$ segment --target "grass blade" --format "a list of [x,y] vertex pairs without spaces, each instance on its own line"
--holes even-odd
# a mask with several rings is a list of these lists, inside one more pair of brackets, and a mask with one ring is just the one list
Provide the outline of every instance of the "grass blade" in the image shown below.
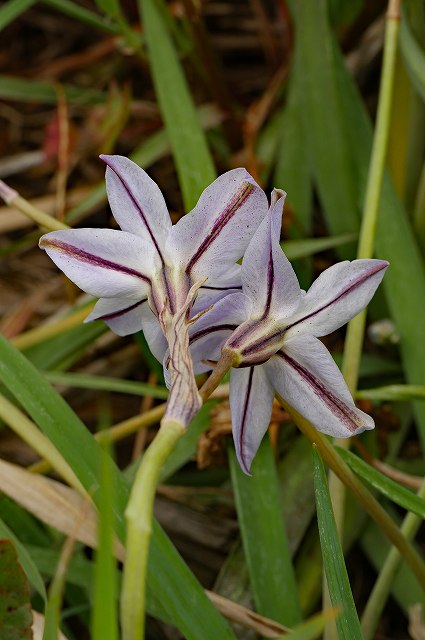
[[159,5],[162,0],[139,0],[139,9],[142,16],[151,66],[151,70],[159,105],[170,140],[185,206],[189,210],[194,206],[202,190],[215,179],[216,173],[203,131],[170,35],[163,17],[164,6]]
[[18,17],[34,4],[35,4],[36,0],[8,0],[0,9],[0,31],[13,21],[14,19]]
[[[5,385],[22,404],[34,420],[49,438],[70,465],[87,491],[91,492],[96,505],[100,501],[99,480],[96,472],[100,464],[100,448],[98,444],[62,397],[57,394],[24,356],[0,336],[0,378]],[[197,640],[201,637],[206,640],[233,639],[234,635],[226,623],[207,598],[201,587],[157,523],[154,523],[154,532],[151,543],[148,571],[148,607],[163,619],[177,626],[189,640]],[[117,535],[124,540],[124,510],[129,494],[129,486],[113,462],[108,459],[108,471],[116,487],[117,504],[115,514]],[[189,599],[191,603],[190,612],[186,606]]]
[[358,617],[352,594],[333,513],[324,466],[316,447],[313,447],[314,480],[315,488],[318,524],[324,565],[330,597],[333,606],[341,609],[341,613],[337,618],[336,623],[340,640],[362,640],[362,634]]
[[351,452],[336,446],[336,448],[341,457],[350,467],[355,472],[381,493],[391,500],[405,509],[425,519],[425,501],[410,491],[393,480],[384,475]]
[[241,470],[232,448],[229,454],[232,482],[245,554],[249,570],[252,590],[258,612],[287,626],[292,626],[301,620],[300,608],[293,569],[281,510],[277,476],[270,439],[265,438],[257,454],[252,467],[252,477],[247,477]]

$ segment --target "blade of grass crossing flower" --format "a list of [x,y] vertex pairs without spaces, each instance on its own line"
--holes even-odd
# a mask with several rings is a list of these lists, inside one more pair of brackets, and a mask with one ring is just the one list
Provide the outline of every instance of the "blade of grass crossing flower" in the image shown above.
[[17,553],[18,560],[29,581],[45,602],[47,597],[43,579],[37,566],[27,549],[19,540],[8,526],[0,518],[0,538],[5,539],[12,540]]
[[[18,400],[67,461],[87,491],[91,493],[95,502],[99,504],[99,481],[97,471],[100,459],[100,446],[68,405],[20,352],[0,336],[0,380]],[[148,570],[148,610],[154,609],[155,614],[178,627],[188,640],[197,640],[201,637],[206,640],[235,639],[227,624],[209,601],[201,587],[157,523],[154,522],[154,532],[151,543]],[[108,470],[116,488],[115,522],[117,535],[124,540],[124,511],[129,495],[129,486],[111,459],[108,459]],[[192,604],[189,612],[187,605],[188,599]]]
[[425,520],[425,501],[407,489],[378,471],[369,465],[354,454],[340,447],[335,447],[341,457],[350,467],[355,472],[386,497],[405,509],[414,513]]
[[342,550],[334,518],[324,466],[317,449],[313,447],[314,482],[315,488],[318,524],[324,565],[330,596],[333,606],[341,609],[341,614],[336,618],[336,623],[340,640],[362,640],[362,633],[346,569]]
[[158,101],[170,141],[185,205],[188,210],[194,206],[202,190],[215,179],[216,173],[203,131],[199,122],[196,110],[173,43],[165,22],[160,4],[161,0],[139,0],[139,10],[142,17],[151,66],[151,70]]
[[4,28],[23,13],[37,1],[35,0],[8,0],[0,9],[0,30],[4,29]]
[[99,508],[98,545],[95,564],[94,579],[94,598],[92,620],[92,640],[118,640],[118,622],[116,605],[117,595],[117,566],[113,551],[114,547],[114,491],[113,479],[108,472],[107,458],[111,450],[109,443],[104,443],[100,463],[100,473],[101,501]]
[[245,554],[249,570],[251,585],[256,606],[258,612],[287,626],[292,626],[301,620],[301,616],[295,579],[280,504],[278,481],[272,449],[269,439],[265,438],[252,465],[252,477],[247,477],[241,470],[233,449],[228,449],[232,482]]

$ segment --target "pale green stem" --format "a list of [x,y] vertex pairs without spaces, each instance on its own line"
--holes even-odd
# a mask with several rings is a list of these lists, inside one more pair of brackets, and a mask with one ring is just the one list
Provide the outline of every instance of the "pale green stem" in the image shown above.
[[161,469],[165,461],[174,448],[177,442],[186,430],[185,425],[170,419],[164,419],[156,436],[147,450],[139,467],[132,489],[125,515],[127,524],[126,561],[124,565],[122,590],[121,595],[121,620],[123,640],[144,640],[146,585],[146,579],[149,545],[152,532],[152,518],[154,498]]
[[[386,558],[383,566],[375,583],[367,603],[361,620],[361,624],[365,640],[371,640],[375,637],[375,633],[379,620],[381,614],[387,599],[402,558],[398,550],[393,546]],[[417,531],[422,523],[422,519],[412,513],[408,513],[405,518],[401,526],[400,530],[404,537],[409,541],[413,540]],[[425,498],[425,480],[424,480],[417,494],[420,498]]]
[[37,225],[50,231],[69,229],[70,227],[42,211],[23,198],[13,189],[0,180],[0,197],[3,198],[7,205],[13,207],[34,221]]
[[280,402],[306,437],[317,446],[322,458],[330,468],[350,491],[367,512],[383,531],[390,541],[398,550],[417,578],[422,587],[425,588],[425,563],[412,545],[405,537],[381,505],[355,475],[341,458],[331,443],[304,418],[281,398],[279,398]]
[[[123,640],[144,640],[145,622],[146,579],[149,547],[152,530],[153,504],[160,473],[163,465],[178,441],[185,434],[187,425],[166,415],[162,420],[159,431],[145,453],[139,466],[125,513],[127,527],[126,550],[126,560],[124,564],[123,583],[121,594],[121,623]],[[229,357],[225,354],[218,363],[213,372],[200,391],[201,398],[205,400],[212,394],[231,365]]]
[[[398,32],[400,13],[400,0],[389,0],[386,25],[383,63],[375,130],[370,164],[357,254],[358,258],[373,258],[381,191],[387,151],[389,133],[398,37]],[[354,395],[357,387],[361,355],[366,322],[366,310],[365,309],[349,322],[344,348],[342,371],[350,392]],[[342,537],[345,508],[345,485],[331,472],[329,478],[329,489],[335,517],[336,524],[340,537]],[[336,443],[346,449],[350,447],[350,439],[336,439]],[[329,607],[329,598],[325,582],[324,587],[324,608]],[[331,628],[325,632],[325,636],[328,640],[336,634]]]
[[425,162],[421,172],[415,203],[413,225],[421,250],[425,255]]

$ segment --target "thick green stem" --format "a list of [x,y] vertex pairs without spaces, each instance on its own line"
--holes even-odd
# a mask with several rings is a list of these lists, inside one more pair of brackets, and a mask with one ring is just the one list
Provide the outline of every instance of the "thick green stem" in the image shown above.
[[[380,616],[384,607],[392,586],[393,582],[401,561],[401,556],[398,550],[394,547],[392,547],[386,559],[371,593],[362,616],[361,624],[365,640],[372,640],[375,636],[375,632],[378,625]],[[415,537],[417,531],[422,523],[422,519],[412,513],[408,513],[405,518],[400,529],[401,532],[406,539],[410,541]],[[425,498],[425,480],[424,480],[417,494],[420,498]]]
[[156,436],[144,455],[136,476],[125,513],[127,525],[126,560],[124,567],[122,592],[121,597],[121,619],[123,640],[143,640],[144,636],[146,588],[146,579],[149,545],[152,532],[152,519],[154,499],[160,472],[165,461],[179,439],[186,431],[185,425],[169,418],[164,418]]

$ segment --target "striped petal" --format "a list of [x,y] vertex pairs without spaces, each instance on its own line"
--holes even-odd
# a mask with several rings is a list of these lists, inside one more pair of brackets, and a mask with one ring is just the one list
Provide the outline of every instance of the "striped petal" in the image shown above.
[[259,448],[261,441],[269,426],[274,395],[274,390],[268,379],[264,366],[251,367],[231,370],[230,381],[230,399],[233,435],[237,457],[243,471],[249,475],[251,464]]
[[169,231],[172,225],[163,195],[157,184],[153,181],[143,169],[126,157],[115,155],[101,155],[100,158],[107,164],[106,175],[106,188],[111,209],[115,218],[122,230],[138,235],[143,238],[153,246],[158,254],[161,255]]
[[143,308],[148,306],[146,297],[138,300],[133,298],[101,298],[96,304],[93,310],[85,320],[84,322],[88,322],[96,320],[103,320],[113,332],[120,336],[124,336],[132,334],[142,330]]
[[364,308],[372,298],[384,275],[389,263],[381,260],[367,259],[350,261],[337,263],[323,272],[315,281],[303,298],[297,311],[287,328],[287,337],[300,333],[308,333],[318,337],[326,335],[337,329],[346,323]]
[[150,287],[150,280],[154,264],[152,249],[140,237],[121,231],[106,229],[77,229],[51,232],[41,237],[40,245],[60,269],[81,289],[96,297],[131,297],[139,299],[147,295]]
[[[252,239],[245,253],[242,268],[242,279],[243,291],[251,298],[253,305],[253,318],[283,318],[294,313],[300,302],[301,292],[296,274],[280,246],[280,236],[282,217],[282,212],[285,198],[283,194],[271,208],[269,213],[263,221]],[[275,189],[273,200],[278,195]]]
[[206,282],[204,286],[200,287],[199,291],[191,312],[191,316],[194,316],[201,311],[216,303],[227,295],[235,293],[242,290],[241,279],[241,267],[238,263],[229,268],[227,273],[219,277],[213,278],[209,278]]
[[340,371],[325,346],[316,338],[310,335],[303,334],[294,336],[286,341],[282,350],[263,365],[269,380],[278,394],[307,419],[321,432],[336,437],[343,438],[352,436],[374,427],[374,420],[356,407]]
[[180,262],[188,275],[195,281],[205,276],[213,277],[222,275],[241,258],[250,240],[261,221],[267,213],[268,207],[266,195],[245,169],[235,169],[222,175],[204,190],[195,208],[181,219],[171,230],[167,240],[166,250],[172,262]]
[[210,370],[211,366],[203,361],[218,361],[223,344],[236,328],[249,316],[251,305],[249,298],[241,293],[235,293],[227,296],[216,303],[213,308],[200,317],[190,328],[190,347],[194,368],[196,374]]

